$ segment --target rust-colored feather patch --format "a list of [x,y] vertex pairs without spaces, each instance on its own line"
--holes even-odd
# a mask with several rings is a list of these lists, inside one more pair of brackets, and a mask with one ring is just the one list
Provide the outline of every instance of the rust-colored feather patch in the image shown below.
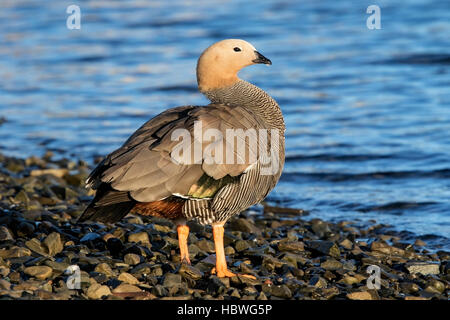
[[186,200],[178,197],[173,196],[166,199],[150,202],[140,202],[135,205],[131,211],[146,216],[153,216],[160,217],[168,219],[175,219],[183,217],[182,210],[185,201]]

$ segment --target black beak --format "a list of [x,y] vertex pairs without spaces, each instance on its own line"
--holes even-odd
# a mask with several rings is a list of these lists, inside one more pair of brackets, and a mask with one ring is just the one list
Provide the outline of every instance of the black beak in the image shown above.
[[269,59],[265,57],[257,51],[255,51],[257,58],[253,60],[251,61],[255,63],[271,65],[273,63]]

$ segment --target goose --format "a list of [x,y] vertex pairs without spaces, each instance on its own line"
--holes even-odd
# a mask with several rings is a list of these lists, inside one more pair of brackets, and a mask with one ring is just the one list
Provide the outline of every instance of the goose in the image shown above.
[[211,272],[219,277],[232,277],[237,274],[227,268],[223,239],[224,235],[224,223],[233,216],[262,201],[276,185],[283,169],[285,154],[285,123],[280,107],[272,97],[260,88],[238,77],[238,72],[245,67],[257,64],[272,65],[271,61],[260,53],[249,42],[239,39],[226,39],[213,44],[201,53],[196,69],[198,90],[210,100],[210,104],[203,106],[185,105],[166,110],[148,121],[130,136],[122,146],[105,157],[90,174],[86,182],[87,186],[97,191],[95,196],[79,218],[78,222],[95,221],[110,223],[117,222],[129,213],[171,219],[177,227],[181,261],[190,264],[187,239],[189,234],[188,220],[194,220],[202,225],[211,225],[216,253],[216,263]]

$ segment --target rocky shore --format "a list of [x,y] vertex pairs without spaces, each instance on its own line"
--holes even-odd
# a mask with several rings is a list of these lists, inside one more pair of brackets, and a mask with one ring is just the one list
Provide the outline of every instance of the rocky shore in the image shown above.
[[[306,211],[265,206],[260,212],[248,211],[229,221],[226,226],[225,239],[226,252],[231,271],[255,275],[256,280],[240,276],[229,279],[220,279],[210,273],[215,260],[211,229],[190,222],[189,248],[192,265],[180,264],[177,237],[173,224],[169,221],[129,215],[116,225],[92,224],[77,224],[76,220],[92,197],[92,192],[84,189],[84,181],[91,169],[84,161],[52,160],[52,153],[39,158],[18,159],[0,155],[0,299],[194,299],[257,300],[296,299],[300,300],[351,299],[449,300],[450,252],[443,250],[431,250],[423,240],[411,238],[375,222],[363,224],[353,221],[329,222],[318,219],[305,220]],[[380,273],[379,289],[376,280],[376,270]],[[69,279],[79,279],[79,290],[74,282]]]

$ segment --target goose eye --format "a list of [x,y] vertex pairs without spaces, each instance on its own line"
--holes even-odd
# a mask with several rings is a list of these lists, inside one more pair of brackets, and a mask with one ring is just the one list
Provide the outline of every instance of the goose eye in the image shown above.
[[242,50],[238,47],[234,47],[233,51],[234,50],[235,52],[239,52]]

